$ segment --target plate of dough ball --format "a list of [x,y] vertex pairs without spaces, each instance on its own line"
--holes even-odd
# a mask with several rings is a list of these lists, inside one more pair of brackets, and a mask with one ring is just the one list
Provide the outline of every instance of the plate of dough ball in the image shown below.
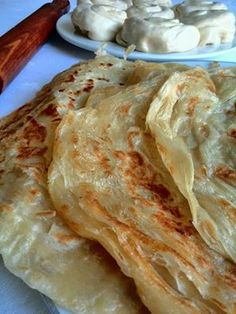
[[57,30],[63,39],[81,48],[91,51],[103,50],[110,54],[120,57],[126,56],[129,59],[140,59],[152,61],[163,60],[175,60],[202,59],[217,56],[224,53],[229,50],[236,49],[235,14],[229,9],[225,3],[203,0],[185,0],[174,5],[171,0],[79,0],[75,9],[71,12],[61,17],[57,23]]

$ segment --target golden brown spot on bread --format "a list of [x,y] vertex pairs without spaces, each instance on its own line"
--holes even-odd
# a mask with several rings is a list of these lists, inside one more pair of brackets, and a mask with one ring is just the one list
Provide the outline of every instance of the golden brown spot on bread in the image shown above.
[[106,63],[102,62],[98,65],[100,65],[100,67],[104,68],[108,67],[112,67],[114,65],[111,63]]
[[109,158],[107,157],[105,153],[103,153],[99,146],[100,145],[96,145],[95,147],[94,145],[94,152],[97,158],[105,173],[106,175],[111,174],[112,167],[111,169],[111,167]]
[[30,193],[34,196],[40,193],[41,192],[37,189],[32,189],[31,188]]
[[161,208],[163,210],[170,213],[173,216],[177,218],[181,218],[182,216],[178,207],[176,206],[170,206],[162,205]]
[[236,139],[236,129],[230,129],[227,134],[229,134],[227,135],[233,138]]
[[71,100],[70,100],[67,106],[69,108],[67,109],[73,110],[75,107],[75,105],[73,101]]
[[196,168],[195,176],[199,179],[202,179],[207,177],[207,169],[205,165],[200,166],[197,170]]
[[159,150],[160,154],[165,155],[166,153],[166,149],[163,145],[159,144],[157,144],[158,152]]
[[226,274],[224,277],[224,281],[230,286],[234,289],[236,289],[236,272],[234,269],[230,274]]
[[0,136],[0,140],[5,139],[10,136],[16,133],[16,130],[23,126],[23,123],[21,123],[17,124],[14,128],[6,129],[5,131],[1,132]]
[[56,211],[51,210],[47,210],[47,211],[38,212],[37,211],[36,216],[41,217],[45,217],[52,218],[56,216]]
[[193,228],[189,226],[186,226],[182,227],[176,227],[175,230],[176,231],[180,234],[184,236],[188,236],[188,237],[192,235],[193,233]]
[[159,211],[154,216],[157,221],[164,227],[169,229],[169,231],[173,232],[177,232],[179,235],[188,237],[192,235],[196,232],[194,228],[191,223],[189,224],[187,224],[183,222],[179,222],[175,220],[171,219],[168,219],[165,212]]
[[169,197],[170,195],[170,194],[169,190],[162,185],[163,184],[148,183],[146,186],[147,188],[155,194],[160,196],[161,198],[165,199]]
[[123,160],[126,158],[126,154],[122,151],[113,151],[113,156],[118,159]]
[[56,108],[56,105],[55,105],[51,103],[52,104],[50,104],[43,110],[41,114],[44,115],[52,117],[58,117],[59,115]]
[[207,175],[207,167],[205,166],[203,166],[200,168],[202,176],[206,177]]
[[[71,153],[72,158],[74,159],[78,159],[80,156],[80,154],[78,150],[74,149]],[[79,162],[78,164],[80,164]]]
[[42,125],[38,124],[38,122],[33,118],[31,118],[28,122],[26,126],[23,131],[23,137],[26,141],[28,145],[31,141],[37,141],[42,142],[45,140],[47,133],[47,132],[46,128]]
[[102,215],[103,217],[105,216],[107,218],[111,216],[107,213],[107,212],[106,208],[102,206],[98,200],[95,196],[94,197],[92,192],[86,191],[84,195],[84,200],[85,198],[87,205],[88,203],[89,208],[95,212],[97,212],[98,215]]
[[231,207],[231,205],[227,200],[223,199],[219,199],[218,203],[219,203],[220,206],[227,207]]
[[234,220],[235,222],[236,216],[236,207],[231,204],[231,203],[224,199],[218,199],[218,203],[221,207],[223,211],[225,209],[227,210],[227,214],[230,220],[231,218],[233,222]]
[[[222,311],[227,312],[227,310],[225,306],[217,300],[213,298],[212,301],[213,303],[219,307]],[[232,313],[234,314],[235,313],[234,309]]]
[[[80,225],[72,220],[67,218],[68,217],[64,217],[67,224],[71,229],[72,230],[76,233],[79,234],[81,233],[80,226]],[[79,238],[79,235],[78,236]]]
[[215,172],[215,176],[223,180],[235,180],[236,178],[236,171],[232,169],[231,169],[225,165],[220,165],[216,167]]
[[71,74],[63,81],[66,82],[74,82],[75,80],[75,76],[74,78],[73,74]]
[[[152,168],[151,164],[147,163],[139,152],[135,151],[130,151],[125,154],[124,152],[117,152],[116,150],[115,155],[121,162],[121,163],[117,165],[122,173],[128,189],[130,194],[132,198],[140,202],[143,206],[148,207],[156,207],[160,210],[167,211],[174,217],[179,218],[182,216],[178,207],[176,206],[170,206],[170,192],[163,184],[156,182],[156,175],[153,168]],[[140,194],[138,187],[145,189],[148,191],[149,198],[143,197],[142,193]]]
[[0,155],[0,163],[4,161],[5,161],[6,157],[4,155]]
[[53,119],[52,118],[52,122],[56,122],[56,124],[59,124],[60,120],[61,122],[61,117],[59,116],[57,117]]
[[9,133],[13,131],[8,129],[12,127],[14,128],[13,130],[15,133],[15,129],[18,128],[19,123],[23,123],[19,120],[22,118],[32,111],[34,103],[28,103],[23,106],[15,111],[15,112],[11,114],[11,120],[10,118],[9,122],[5,123],[1,126],[0,127],[0,134],[1,134],[0,138],[2,138],[2,136],[1,132],[2,132],[7,134],[3,134],[4,138],[6,135],[7,137],[8,131]]
[[90,92],[91,90],[92,88],[93,90],[93,85],[88,85],[82,89],[84,90],[82,91],[86,92]]
[[127,115],[129,111],[130,107],[130,105],[128,104],[121,106],[119,110],[120,113],[124,115]]
[[8,205],[4,204],[0,204],[0,209],[1,211],[12,212],[13,210],[13,208]]
[[130,206],[129,208],[128,206],[128,211],[135,215],[137,214],[138,210],[134,207]]
[[136,136],[140,135],[140,132],[138,131],[132,131],[128,133],[128,145],[131,150],[132,150],[134,149],[133,140]]
[[64,203],[61,207],[61,211],[64,212],[68,211],[69,210],[69,206],[65,204]]
[[136,166],[140,166],[144,165],[144,160],[142,156],[139,152],[135,151],[130,151],[132,152],[128,152],[127,155],[130,159],[131,162],[134,167]]
[[99,77],[98,76],[97,80],[102,81],[104,81],[109,82],[110,80],[105,78]]
[[133,178],[139,179],[139,181],[137,181],[137,184],[140,183],[140,178],[142,183],[144,179],[145,184],[146,183],[148,178],[153,180],[153,175],[152,173],[150,177],[150,166],[146,165],[144,160],[142,156],[139,152],[135,151],[130,151],[125,154],[125,158],[122,160],[126,160],[126,164],[124,164],[125,168],[125,173],[128,177]]
[[209,128],[207,124],[201,124],[200,126],[200,130],[204,136],[204,137],[208,137],[209,135]]
[[72,241],[76,241],[78,240],[77,236],[73,235],[69,235],[62,233],[57,233],[53,235],[56,240],[59,240],[57,241],[63,244],[67,244]]
[[39,156],[39,157],[43,156],[46,152],[47,151],[47,147],[41,147],[43,148],[35,147],[20,147],[19,149],[19,153],[17,157],[17,158],[22,159],[27,159],[27,158]]
[[196,70],[191,72],[186,73],[186,75],[187,77],[192,79],[197,78],[203,78],[203,74],[202,71],[197,70],[196,72]]
[[195,110],[195,106],[199,103],[200,100],[198,96],[197,96],[190,98],[189,102],[187,106],[187,114],[191,116],[193,115]]
[[177,85],[176,88],[176,92],[180,94],[182,93],[187,86],[187,84],[185,83],[181,83]]
[[73,144],[77,144],[79,140],[77,132],[75,132],[74,128],[72,131],[71,139]]

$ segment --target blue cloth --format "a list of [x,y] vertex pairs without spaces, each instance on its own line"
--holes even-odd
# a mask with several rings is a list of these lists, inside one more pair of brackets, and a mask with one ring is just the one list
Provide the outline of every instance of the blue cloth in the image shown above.
[[49,312],[41,296],[37,291],[30,288],[20,279],[16,277],[8,271],[6,269],[3,263],[2,258],[0,258],[0,314],[48,314]]

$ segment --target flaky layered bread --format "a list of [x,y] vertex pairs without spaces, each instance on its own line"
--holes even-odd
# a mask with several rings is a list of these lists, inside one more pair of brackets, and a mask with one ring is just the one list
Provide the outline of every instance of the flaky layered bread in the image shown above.
[[128,313],[144,313],[145,310],[136,294],[136,290],[133,283],[123,275],[113,260],[102,247],[93,242],[79,237],[68,228],[57,214],[50,199],[47,188],[47,169],[50,163],[55,130],[63,115],[69,110],[77,109],[83,106],[89,94],[100,87],[119,86],[124,84],[135,66],[131,63],[109,57],[103,57],[93,61],[72,67],[71,69],[59,75],[39,93],[35,99],[6,118],[0,121],[0,250],[7,268],[13,273],[24,280],[28,285],[42,292],[64,307],[76,313]]
[[159,151],[165,164],[169,170],[181,192],[188,200],[192,213],[194,225],[208,245],[225,256],[236,262],[236,149],[235,135],[236,125],[235,105],[236,95],[236,78],[235,71],[223,70],[212,77],[213,82],[209,77],[207,72],[201,69],[197,69],[182,73],[176,73],[166,82],[152,103],[147,118],[147,124],[155,137]]
[[156,76],[150,72],[148,80],[143,79],[139,84],[137,72],[135,80],[137,84],[117,90],[108,96],[95,95],[88,100],[85,108],[75,112],[70,112],[64,117],[57,130],[52,163],[49,172],[49,191],[57,211],[77,234],[99,241],[116,260],[124,273],[134,279],[141,299],[152,313],[236,313],[236,267],[207,246],[192,224],[192,216],[187,202],[178,189],[162,161],[154,139],[145,127],[146,117],[152,99],[168,78],[166,74]]

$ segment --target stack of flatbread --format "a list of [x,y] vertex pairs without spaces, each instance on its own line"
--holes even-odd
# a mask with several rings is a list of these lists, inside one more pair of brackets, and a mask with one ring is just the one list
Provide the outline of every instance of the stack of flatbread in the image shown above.
[[206,70],[175,64],[154,64],[137,61],[133,63],[108,56],[103,56],[91,61],[77,65],[59,75],[39,93],[33,101],[0,121],[0,252],[8,269],[21,278],[29,285],[50,297],[58,304],[76,313],[200,313],[236,313],[236,144],[235,140],[236,124],[235,108],[236,94],[236,72],[235,68]]

